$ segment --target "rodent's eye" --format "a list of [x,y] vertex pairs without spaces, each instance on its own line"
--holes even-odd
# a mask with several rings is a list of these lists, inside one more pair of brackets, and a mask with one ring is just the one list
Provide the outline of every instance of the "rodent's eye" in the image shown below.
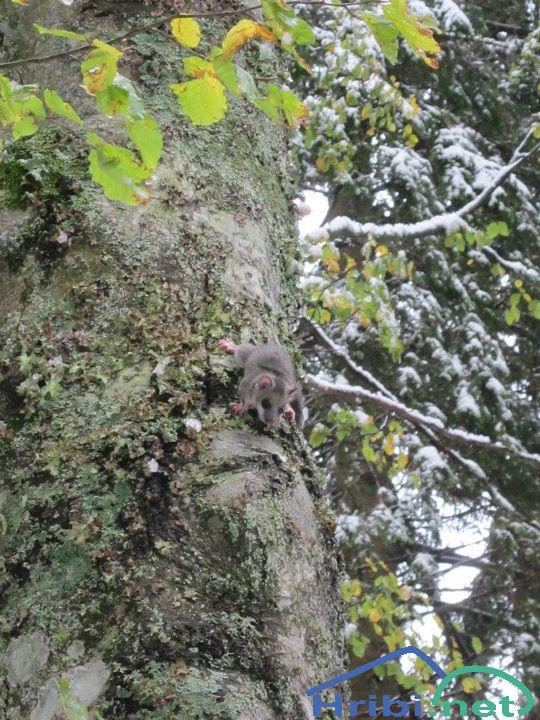
[[272,407],[271,403],[269,399],[266,398],[261,401],[261,406],[265,409],[269,409]]

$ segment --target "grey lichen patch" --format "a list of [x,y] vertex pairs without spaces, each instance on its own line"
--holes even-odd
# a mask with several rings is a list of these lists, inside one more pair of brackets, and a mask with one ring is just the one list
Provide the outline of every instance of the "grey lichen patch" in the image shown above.
[[255,459],[263,454],[273,456],[277,458],[282,462],[286,462],[286,457],[280,445],[274,440],[267,436],[234,429],[225,431],[218,434],[212,440],[208,453],[209,459],[216,461],[229,461],[235,458],[250,458]]
[[6,650],[3,658],[3,662],[7,668],[7,677],[8,681],[11,686],[21,686],[28,682],[40,669],[47,661],[50,653],[50,649],[41,634],[36,633],[29,635],[22,635],[15,639],[11,640]]
[[275,307],[279,301],[279,287],[278,280],[274,272],[274,264],[270,255],[272,245],[260,224],[256,224],[250,221],[238,222],[234,214],[220,211],[206,214],[204,219],[214,230],[222,235],[226,250],[227,262],[225,270],[224,281],[232,290],[236,297],[254,296],[269,307]]
[[[102,660],[96,660],[77,667],[65,676],[69,681],[69,688],[74,697],[82,704],[87,707],[95,703],[102,694],[110,676],[110,671]],[[58,689],[57,678],[51,678],[42,689],[39,694],[39,699],[37,704],[33,709],[30,715],[30,720],[51,720],[62,711]]]
[[219,483],[208,490],[206,497],[210,502],[214,501],[220,505],[227,506],[237,506],[241,505],[254,496],[258,496],[264,492],[266,484],[264,478],[260,474],[249,471],[234,473],[227,473],[220,475]]

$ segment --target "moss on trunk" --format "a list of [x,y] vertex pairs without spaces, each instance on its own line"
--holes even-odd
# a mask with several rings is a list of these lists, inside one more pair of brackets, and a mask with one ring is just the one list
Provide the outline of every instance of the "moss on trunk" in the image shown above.
[[[2,210],[0,324],[0,545],[2,552],[0,600],[0,713],[9,718],[51,719],[58,708],[56,678],[66,674],[76,695],[111,718],[307,718],[305,688],[342,668],[341,622],[332,521],[302,437],[289,427],[263,432],[230,416],[227,403],[235,397],[237,376],[215,348],[218,337],[278,338],[291,348],[291,325],[297,312],[293,267],[296,251],[290,204],[294,187],[286,134],[237,101],[225,121],[209,129],[194,128],[182,118],[167,85],[178,78],[179,50],[160,36],[138,35],[123,66],[164,128],[166,144],[152,204],[133,210],[106,202],[87,177],[85,142],[52,124],[27,142],[8,145],[0,172]],[[29,19],[40,21],[59,4],[51,0],[22,8],[6,8],[11,33],[6,52],[40,52],[51,45],[30,39]],[[101,36],[133,19],[134,3],[121,5],[122,17],[93,18],[91,4],[61,9],[63,26],[99,30]],[[25,69],[20,78],[51,85],[54,76],[72,100],[78,92],[73,66],[64,61]],[[224,29],[207,22],[206,33]],[[72,244],[57,242],[62,230]]]

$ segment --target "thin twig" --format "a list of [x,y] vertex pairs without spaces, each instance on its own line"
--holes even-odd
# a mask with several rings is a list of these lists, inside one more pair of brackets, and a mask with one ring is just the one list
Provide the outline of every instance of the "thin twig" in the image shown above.
[[[152,22],[137,26],[128,31],[109,40],[109,44],[117,44],[137,34],[153,30],[164,24],[176,18],[211,18],[231,16],[241,14],[245,15],[254,11],[262,9],[262,5],[258,4],[250,7],[227,10],[184,13],[178,13],[158,18]],[[28,64],[40,63],[72,56],[93,49],[95,45],[89,44],[44,56],[24,58],[0,64],[0,70]],[[329,7],[334,9],[345,8],[349,5],[354,6],[381,4],[381,0],[361,0],[343,5],[337,5],[327,0],[290,0],[288,4],[292,6]]]

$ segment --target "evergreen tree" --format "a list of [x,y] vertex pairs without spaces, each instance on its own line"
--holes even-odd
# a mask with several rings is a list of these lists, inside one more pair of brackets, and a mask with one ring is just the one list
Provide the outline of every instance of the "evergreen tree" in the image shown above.
[[[442,53],[436,70],[404,48],[399,53],[391,32],[384,35],[384,8],[369,15],[352,8],[326,13],[316,32],[327,53],[308,84],[310,115],[306,137],[298,141],[307,187],[327,193],[329,209],[326,225],[307,238],[308,273],[303,281],[308,307],[306,340],[312,408],[311,437],[333,487],[350,581],[344,590],[351,620],[350,643],[353,656],[367,659],[412,641],[425,645],[451,667],[484,660],[511,668],[533,687],[539,683],[538,534],[539,420],[538,353],[540,308],[538,166],[538,6],[531,3],[409,2],[409,6],[426,25],[438,27]],[[451,568],[473,568],[475,573],[462,572],[460,600],[442,591]],[[406,689],[410,681],[396,664],[384,671]],[[425,621],[431,616],[441,625],[430,640]],[[369,32],[378,23],[385,56]],[[462,681],[467,692],[479,690],[477,681]],[[428,670],[415,689],[424,691],[429,681]],[[363,678],[363,691],[373,689],[369,678]]]

